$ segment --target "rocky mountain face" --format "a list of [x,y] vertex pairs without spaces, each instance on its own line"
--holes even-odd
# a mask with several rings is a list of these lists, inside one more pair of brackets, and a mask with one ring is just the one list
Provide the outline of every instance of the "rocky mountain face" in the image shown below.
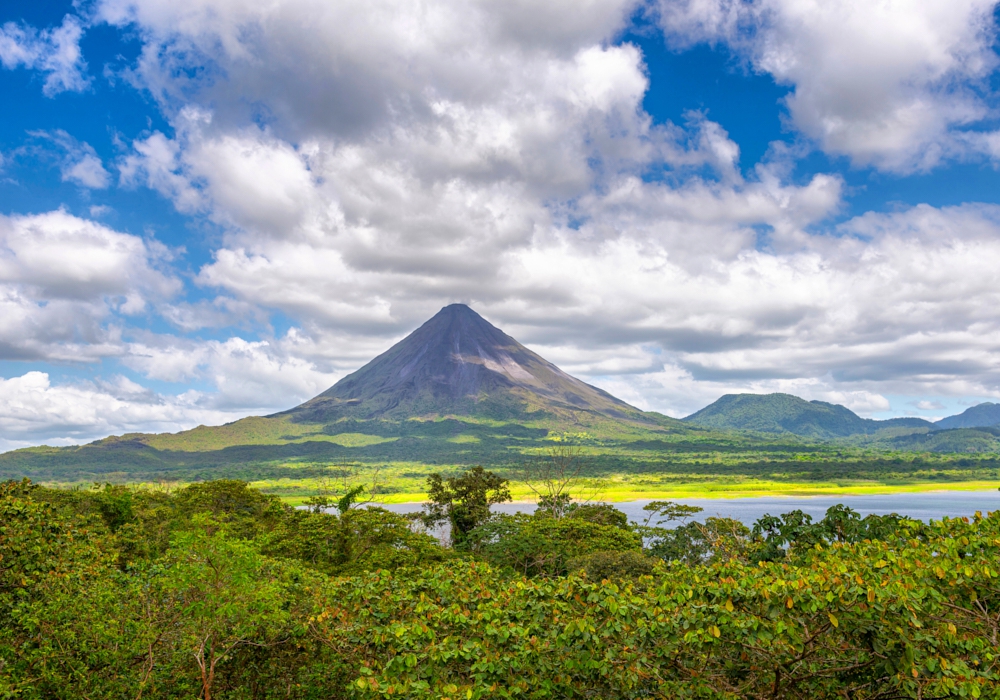
[[540,419],[585,412],[619,420],[624,419],[656,423],[656,419],[599,389],[569,375],[494,326],[464,304],[448,305],[407,337],[312,400],[283,413],[298,422],[327,423],[343,418],[370,419],[374,418],[399,419],[454,415],[501,420]]

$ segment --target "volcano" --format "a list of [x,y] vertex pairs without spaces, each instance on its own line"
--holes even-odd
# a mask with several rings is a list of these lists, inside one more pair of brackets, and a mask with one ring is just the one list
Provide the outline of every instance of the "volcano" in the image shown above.
[[403,340],[314,398],[287,411],[264,417],[249,417],[221,426],[203,426],[171,434],[129,434],[105,438],[83,446],[29,448],[0,455],[0,479],[26,476],[38,480],[74,482],[183,480],[232,477],[246,480],[329,479],[329,464],[408,464],[420,474],[421,465],[502,465],[523,460],[525,455],[552,449],[553,440],[582,439],[642,445],[643,460],[666,434],[673,438],[703,430],[656,413],[644,412],[568,374],[500,330],[464,304],[454,304],[444,308]]
[[310,401],[276,416],[286,416],[297,422],[329,424],[344,418],[400,420],[446,416],[466,416],[499,420],[537,420],[549,417],[567,418],[582,412],[619,420],[648,421],[649,415],[605,392],[571,376],[509,336],[462,303],[447,306],[397,344]]

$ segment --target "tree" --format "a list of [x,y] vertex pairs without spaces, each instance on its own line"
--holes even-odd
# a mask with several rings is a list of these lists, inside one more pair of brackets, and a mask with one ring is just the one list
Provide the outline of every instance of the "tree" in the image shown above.
[[467,547],[497,567],[511,569],[523,576],[563,576],[570,570],[570,560],[599,552],[640,551],[641,539],[629,529],[614,524],[569,516],[558,519],[539,514],[530,515],[521,513],[514,515],[499,514],[470,532],[467,537]]
[[456,548],[461,548],[465,543],[468,533],[489,518],[491,506],[511,500],[508,480],[484,469],[480,466],[475,466],[459,476],[443,478],[440,473],[428,476],[428,501],[422,518],[426,527],[434,527],[443,522],[448,522],[451,527],[451,538]]
[[269,556],[294,559],[315,570],[331,575],[355,574],[379,569],[392,570],[403,567],[425,566],[445,560],[449,554],[429,535],[413,532],[408,521],[405,517],[377,507],[349,509],[340,515],[297,510],[291,513],[274,530],[259,538],[263,553]]
[[[585,463],[581,459],[582,451],[579,446],[560,444],[549,448],[545,456],[525,462],[520,469],[520,481],[536,494],[538,510],[543,511],[556,518],[564,517],[572,506],[573,496],[570,492],[571,488],[579,490],[582,486],[580,478]],[[595,488],[591,487],[584,502],[592,500],[597,496]]]
[[226,537],[226,528],[209,516],[199,515],[194,518],[194,528],[178,533],[164,559],[162,573],[153,577],[150,588],[157,619],[169,652],[180,656],[171,663],[177,675],[183,674],[184,659],[193,659],[197,667],[197,682],[202,700],[212,700],[221,666],[234,656],[242,646],[273,647],[285,643],[292,635],[293,619],[281,567],[261,555],[251,543]]
[[368,466],[344,461],[338,465],[334,477],[321,478],[318,493],[305,501],[313,512],[322,512],[332,507],[342,514],[353,508],[357,508],[379,501],[383,483],[381,465]]

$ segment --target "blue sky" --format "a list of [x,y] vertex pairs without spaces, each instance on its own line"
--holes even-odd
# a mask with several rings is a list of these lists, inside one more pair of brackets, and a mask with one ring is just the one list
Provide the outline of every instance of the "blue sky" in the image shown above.
[[111,433],[174,430],[287,408],[316,394],[393,343],[447,303],[462,302],[561,366],[643,408],[684,416],[726,393],[782,391],[847,405],[863,415],[940,417],[1000,396],[997,261],[1000,257],[1000,136],[996,5],[982,0],[860,2],[792,0],[599,0],[545,3],[439,0],[430,3],[281,1],[263,7],[230,0],[91,0],[0,5],[0,322],[0,449],[85,441]]

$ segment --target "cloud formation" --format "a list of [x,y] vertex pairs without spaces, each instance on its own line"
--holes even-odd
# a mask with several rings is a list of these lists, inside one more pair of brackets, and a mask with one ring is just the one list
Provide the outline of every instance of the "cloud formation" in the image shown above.
[[[980,263],[994,254],[995,214],[990,208],[917,209],[888,215],[864,215],[817,236],[814,228],[839,210],[844,185],[836,174],[817,174],[801,185],[787,182],[791,155],[778,149],[745,176],[738,165],[740,149],[719,125],[693,112],[686,124],[654,125],[640,105],[648,85],[642,56],[632,45],[605,45],[632,8],[628,5],[586,5],[576,31],[553,37],[496,31],[530,8],[440,3],[405,11],[373,35],[379,54],[355,48],[343,33],[364,17],[322,19],[293,47],[286,27],[317,9],[309,3],[280,3],[265,20],[258,9],[208,1],[184,17],[157,3],[106,3],[106,18],[142,26],[150,46],[135,74],[169,105],[189,101],[174,113],[175,137],[154,133],[137,142],[121,168],[125,181],[157,188],[183,211],[205,214],[230,232],[197,280],[236,299],[292,316],[313,338],[343,330],[390,339],[412,328],[446,301],[463,300],[596,381],[654,388],[642,404],[683,414],[730,387],[779,387],[791,382],[819,397],[838,396],[865,411],[887,407],[878,390],[897,382],[947,391],[995,392],[993,369],[984,365],[974,381],[959,376],[949,353],[969,339],[965,357],[988,340],[978,309],[989,308],[995,275]],[[862,5],[801,6],[793,28],[791,4],[721,6],[719,19],[692,21],[716,6],[703,3],[660,11],[671,37],[684,30],[686,41],[725,40],[797,87],[790,109],[806,132],[824,120],[845,124],[843,132],[818,135],[829,146],[890,168],[921,167],[911,158],[958,123],[947,118],[904,142],[874,137],[886,150],[873,152],[854,136],[892,116],[914,94],[942,106],[992,66],[983,6],[971,4],[946,13],[932,3],[897,27],[890,19],[907,8],[866,11]],[[832,83],[825,74],[859,22],[885,28],[897,62],[879,69],[883,55],[864,43]],[[334,110],[319,118],[310,103],[315,94],[355,95],[342,82],[347,74],[364,77],[366,114],[356,122]],[[178,84],[167,79],[190,54],[208,59],[231,79]],[[229,90],[258,90],[267,126],[250,125]],[[272,76],[292,74],[292,63],[317,65],[301,95]],[[567,343],[595,349],[596,363],[577,363],[560,353]],[[755,20],[762,53],[739,36],[749,18]],[[459,49],[471,56],[458,67],[439,58]],[[866,96],[883,100],[852,113],[849,106]],[[832,94],[811,97],[812,82],[829,84]],[[458,16],[468,28],[459,37],[448,23]],[[657,377],[673,377],[664,391],[656,391]],[[214,112],[192,105],[211,96]],[[852,75],[870,81],[850,92]],[[813,38],[815,57],[799,57]],[[899,361],[901,349],[920,361]],[[250,74],[266,57],[267,71]]]
[[85,142],[80,142],[64,130],[59,129],[51,133],[42,131],[31,132],[32,136],[49,142],[58,153],[59,166],[62,181],[72,183],[88,189],[103,189],[108,187],[111,181],[111,175],[105,168],[102,161],[92,146]]
[[38,215],[0,217],[0,351],[6,359],[70,361],[90,360],[119,354],[121,325],[128,316],[144,313],[150,303],[168,299],[179,291],[180,284],[170,271],[161,271],[161,263],[169,258],[169,251],[156,242],[117,232],[100,224],[58,210]]
[[90,79],[86,74],[87,65],[82,56],[79,44],[84,30],[79,19],[73,15],[66,15],[61,25],[52,29],[39,30],[31,26],[9,22],[0,27],[0,64],[9,71],[20,67],[38,71],[45,75],[43,93],[49,97],[67,91],[82,92],[90,86]]
[[[113,357],[131,377],[178,387],[178,394],[146,394],[121,380],[86,386],[29,375],[7,380],[11,411],[4,426],[28,442],[46,433],[30,417],[53,413],[52,434],[62,439],[147,427],[187,424],[283,408],[316,394],[387,347],[447,303],[462,301],[560,365],[642,407],[684,416],[729,391],[786,391],[871,413],[890,409],[886,396],[1000,396],[1000,328],[990,312],[997,307],[1000,210],[994,205],[918,206],[840,220],[850,193],[838,172],[794,173],[806,146],[775,143],[760,163],[742,163],[740,145],[710,115],[692,110],[678,123],[656,121],[643,107],[651,79],[641,49],[618,38],[643,6],[631,0],[538,3],[469,1],[343,3],[285,0],[264,4],[222,0],[99,0],[88,21],[109,23],[138,37],[143,49],[123,77],[152,96],[170,126],[132,136],[112,165],[64,131],[45,136],[59,148],[61,177],[90,191],[113,186],[156,191],[194,224],[210,226],[209,260],[192,270],[157,242],[58,211],[0,218],[0,350],[5,358],[73,362]],[[679,0],[657,4],[657,21],[675,50],[704,41],[727,46],[751,67],[793,88],[787,100],[789,129],[859,165],[905,174],[992,152],[987,81],[994,70],[992,3]],[[5,25],[0,61],[26,66],[57,40],[21,26]],[[61,407],[68,399],[96,409],[79,418]],[[159,331],[138,328],[137,318],[155,319]]]
[[990,152],[990,137],[968,129],[990,116],[988,77],[996,70],[994,0],[890,0],[882,3],[844,0],[658,0],[659,20],[670,42],[679,49],[700,42],[724,44],[750,64],[753,70],[771,75],[777,83],[794,88],[786,101],[792,125],[830,153],[849,156],[856,165],[871,165],[888,171],[905,172],[928,169],[970,151]]
[[218,424],[234,419],[233,415],[221,410],[207,409],[199,404],[200,395],[196,392],[188,392],[180,396],[164,398],[121,376],[103,383],[85,382],[53,386],[47,373],[33,371],[0,381],[0,451],[28,446],[43,441],[51,445],[78,444],[116,433],[145,431],[174,432],[200,424]]

